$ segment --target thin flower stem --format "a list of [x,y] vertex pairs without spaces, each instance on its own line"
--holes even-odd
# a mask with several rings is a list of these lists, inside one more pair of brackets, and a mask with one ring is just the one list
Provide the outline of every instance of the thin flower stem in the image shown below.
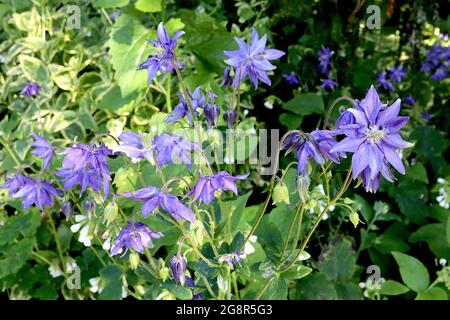
[[240,94],[241,96],[240,84],[242,73],[242,69],[240,69],[239,74],[237,93],[236,110],[236,120],[234,124],[235,129],[240,119]]
[[40,255],[36,252],[33,251],[32,254],[33,255],[38,258],[45,262],[46,263],[50,266],[53,264],[50,261],[44,257]]
[[236,273],[232,273],[231,276],[234,289],[236,298],[238,300],[240,300],[239,289],[238,289]]
[[7,143],[1,138],[0,137],[0,142],[16,164],[19,168],[21,167],[21,163],[16,155]]
[[206,278],[207,277],[202,277],[202,279],[204,283],[206,288],[209,293],[213,298],[217,298],[217,297],[214,293],[211,286]]
[[[356,106],[357,105],[355,101],[352,99],[346,96],[342,96],[342,97],[337,98],[331,105],[329,108],[323,123],[324,128],[326,128],[328,124],[328,121],[332,111],[337,104],[342,101],[345,100],[349,101],[354,106]],[[317,127],[320,127],[320,120],[319,123]]]
[[279,266],[280,265],[281,265],[284,255],[286,252],[294,225],[295,225],[295,221],[296,221],[301,211],[304,206],[304,203],[302,203],[298,205],[291,224],[290,224],[287,235],[282,252],[279,259],[277,270]]
[[256,300],[262,299],[261,298],[265,292],[268,288],[268,287],[273,279],[274,279],[274,277],[270,277],[266,282],[262,288],[261,290],[256,297]]
[[51,213],[50,213],[46,216],[48,216],[48,220],[50,225],[52,235],[54,236],[55,241],[57,248],[58,253],[61,261],[62,266],[62,270],[65,278],[67,278],[67,274],[65,262],[61,246],[57,233],[55,225],[51,216]]
[[90,246],[91,249],[94,253],[104,268],[106,265],[106,264],[100,256],[98,252],[95,248],[94,246]]
[[166,92],[165,90],[166,104],[168,113],[172,112],[171,95],[171,75],[172,74],[168,73],[166,81]]
[[103,14],[110,25],[113,25],[113,23],[111,19],[107,13],[104,8],[101,8],[101,10],[102,14]]
[[300,250],[293,260],[285,267],[279,272],[283,272],[285,271],[297,261],[300,257],[309,241],[312,235],[320,223],[323,217],[330,207],[336,203],[347,189],[351,181],[351,174],[352,170],[350,169],[347,174],[346,178],[340,190],[336,196],[336,197],[329,201],[318,217],[317,221],[315,223],[312,228],[307,235],[301,246]]
[[188,106],[189,111],[191,115],[192,121],[194,124],[196,117],[195,119],[195,115],[187,89],[185,85],[180,71],[173,60],[170,60],[173,66],[178,78],[180,82],[180,85],[182,89],[182,93]]
[[294,241],[291,249],[285,261],[288,261],[297,246],[298,241],[299,239],[302,226],[304,213],[305,209],[305,203],[301,209],[299,221],[297,227],[296,233],[294,237]]

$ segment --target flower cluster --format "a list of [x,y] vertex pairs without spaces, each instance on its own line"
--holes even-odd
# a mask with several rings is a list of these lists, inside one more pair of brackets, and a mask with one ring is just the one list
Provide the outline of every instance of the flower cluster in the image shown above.
[[422,64],[421,71],[426,74],[431,74],[430,79],[435,80],[442,80],[448,77],[448,75],[450,68],[450,47],[444,47],[436,43],[431,49],[425,51],[426,57]]
[[332,67],[331,60],[334,53],[330,48],[323,46],[322,47],[318,52],[318,56],[319,64],[317,68],[317,70],[326,76],[326,78],[325,79],[321,79],[321,88],[325,89],[326,90],[333,90],[338,86],[337,82],[332,79],[331,76],[331,69]]
[[394,84],[392,83],[400,83],[407,75],[403,68],[402,64],[397,67],[390,67],[387,72],[385,71],[380,72],[377,77],[377,81],[380,87],[388,92],[392,92],[394,89]]

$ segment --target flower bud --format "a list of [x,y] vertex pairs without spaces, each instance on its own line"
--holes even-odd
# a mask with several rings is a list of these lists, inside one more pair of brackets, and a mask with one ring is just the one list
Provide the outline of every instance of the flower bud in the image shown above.
[[95,202],[91,199],[88,199],[83,202],[84,213],[87,215],[95,211],[96,206]]
[[225,112],[223,116],[223,117],[226,122],[229,129],[233,128],[236,120],[236,112],[233,110],[230,109],[226,111]]
[[275,186],[273,190],[272,196],[273,204],[275,204],[285,202],[286,204],[290,204],[289,197],[289,191],[286,185],[283,181],[279,181]]
[[224,69],[222,80],[221,86],[231,86],[233,81],[231,75],[230,76],[231,70],[231,68],[227,67]]
[[62,212],[66,218],[70,218],[73,212],[73,207],[71,203],[72,202],[66,201],[63,203],[62,204],[60,210],[61,210],[61,214]]
[[302,202],[306,202],[308,199],[308,194],[310,183],[310,179],[308,175],[300,174],[297,178],[297,190],[299,194],[300,198]]
[[206,118],[208,122],[208,127],[209,129],[213,126],[211,125],[217,126],[217,121],[218,117],[220,114],[220,108],[215,104],[207,104],[204,109],[204,113]]
[[161,280],[164,282],[167,278],[169,274],[169,268],[165,267],[159,270],[159,275]]
[[140,260],[139,254],[135,252],[131,252],[129,255],[129,261],[131,268],[132,269],[136,269],[138,267]]
[[113,201],[114,202],[111,202],[105,207],[104,212],[104,223],[105,221],[107,226],[108,225],[113,222],[116,218],[118,214],[118,208],[117,203]]
[[181,283],[181,285],[184,285],[185,279],[185,274],[187,263],[186,259],[179,253],[178,253],[172,257],[169,262],[172,275],[176,283],[177,284]]
[[354,226],[356,228],[360,221],[358,213],[355,211],[353,211],[349,214],[349,218],[351,222]]

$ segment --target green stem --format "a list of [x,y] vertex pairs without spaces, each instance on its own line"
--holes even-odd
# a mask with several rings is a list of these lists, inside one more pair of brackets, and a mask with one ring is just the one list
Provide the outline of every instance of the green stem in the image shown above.
[[51,216],[51,214],[48,214],[48,219],[51,229],[51,231],[54,237],[56,243],[57,249],[61,262],[62,266],[62,270],[65,278],[67,278],[67,275],[66,266],[62,250],[59,239],[57,233],[55,225]]
[[0,142],[3,146],[7,152],[11,157],[18,167],[21,167],[21,163],[18,158],[14,152],[6,142],[1,138],[0,137]]
[[304,208],[304,204],[303,203],[299,205],[298,206],[293,219],[292,222],[289,227],[288,232],[284,245],[283,249],[278,262],[278,265],[277,270],[280,264],[281,265],[283,258],[288,246],[292,231],[298,216],[302,208]]
[[166,104],[168,113],[172,112],[171,95],[171,74],[169,73],[166,80],[167,81],[166,86]]
[[185,85],[180,71],[173,60],[170,60],[173,66],[178,78],[180,82],[180,85],[182,89],[182,93],[188,106],[189,111],[192,119],[193,124],[194,123],[196,118],[195,115],[187,89]]
[[234,289],[236,298],[238,300],[240,300],[239,289],[238,289],[236,273],[232,273],[231,276]]

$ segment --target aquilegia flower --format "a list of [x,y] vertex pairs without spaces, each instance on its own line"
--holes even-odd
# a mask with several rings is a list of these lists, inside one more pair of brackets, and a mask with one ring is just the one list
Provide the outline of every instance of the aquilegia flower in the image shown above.
[[321,88],[322,88],[326,90],[334,90],[338,85],[338,83],[332,79],[330,78],[326,79],[321,79]]
[[152,238],[160,239],[163,235],[162,233],[151,230],[148,226],[141,222],[136,222],[128,221],[128,225],[123,229],[119,233],[115,240],[115,244],[111,251],[111,256],[118,254],[121,250],[121,249],[125,247],[125,251],[122,256],[130,249],[140,253],[144,253],[144,248],[152,248],[153,246]]
[[406,75],[406,73],[403,69],[403,67],[404,66],[400,65],[397,67],[392,67],[388,69],[390,79],[395,82],[401,82]]
[[43,169],[47,169],[51,166],[51,162],[53,157],[55,153],[53,148],[51,144],[43,137],[34,133],[32,133],[33,136],[35,140],[35,141],[30,145],[34,147],[34,149],[31,153],[38,156],[43,160]]
[[322,45],[322,47],[318,52],[318,56],[319,64],[317,68],[320,72],[328,76],[330,74],[331,68],[331,60],[333,53],[330,48],[326,47]]
[[89,145],[83,144],[75,144],[74,146],[69,148],[64,151],[65,157],[63,161],[63,167],[54,174],[64,179],[64,189],[67,190],[78,184],[81,186],[80,195],[89,187],[99,194],[102,187],[105,200],[109,194],[110,186],[110,174],[108,160],[107,156],[112,154],[112,151],[102,144],[98,146],[94,144]]
[[15,175],[11,175],[7,174],[5,184],[0,188],[4,189],[8,189],[10,195],[14,194],[17,191],[27,184],[27,183],[32,182],[32,179],[28,177],[24,176],[19,172]]
[[233,128],[235,123],[236,119],[237,116],[235,111],[230,109],[229,109],[227,110],[226,110],[223,116],[223,117],[227,124],[227,126],[229,129]]
[[169,263],[171,272],[174,279],[176,283],[177,284],[181,283],[181,285],[184,285],[186,278],[185,274],[187,263],[187,261],[185,257],[179,253],[178,253],[171,258]]
[[404,97],[403,101],[405,104],[412,105],[415,103],[415,99],[411,96],[409,96],[405,98]]
[[120,195],[143,203],[142,208],[142,213],[143,217],[146,217],[155,210],[159,208],[163,209],[169,213],[177,220],[187,220],[192,223],[196,222],[195,221],[195,216],[193,212],[188,208],[174,195],[168,194],[157,188],[153,186],[149,186],[138,190],[134,192],[128,192],[120,194]]
[[298,85],[299,83],[299,81],[295,72],[292,71],[292,72],[283,75],[283,79],[290,85]]
[[225,254],[221,255],[218,260],[218,261],[222,263],[226,262],[229,266],[231,270],[234,270],[234,268],[236,264],[240,264],[242,259],[242,253],[238,252],[234,252],[236,253]]
[[338,142],[332,137],[340,133],[339,131],[323,130],[315,130],[309,134],[297,131],[288,134],[281,147],[282,150],[287,150],[287,154],[294,150],[297,154],[298,164],[298,175],[308,175],[307,165],[310,157],[311,157],[320,165],[324,163],[324,157],[335,163],[340,163],[340,157],[345,157],[345,153],[341,152],[336,154],[331,153],[330,151]]
[[208,122],[208,128],[211,129],[212,125],[217,126],[217,121],[220,114],[220,108],[215,104],[214,99],[217,96],[212,92],[210,92],[209,97],[210,97],[209,102],[204,108],[204,113],[206,118]]
[[51,184],[44,181],[39,178],[35,179],[29,179],[26,184],[21,187],[17,192],[13,194],[12,198],[23,198],[22,203],[23,208],[27,209],[33,205],[33,204],[37,207],[43,212],[46,206],[52,207],[54,203],[53,197],[59,198],[59,191],[52,186]]
[[280,58],[286,53],[276,49],[266,49],[267,35],[264,35],[260,40],[256,29],[253,29],[250,44],[245,43],[242,39],[235,37],[235,39],[240,49],[233,51],[224,51],[224,53],[228,58],[225,63],[235,68],[235,73],[233,81],[233,85],[236,89],[242,81],[248,76],[256,88],[258,87],[258,80],[271,86],[271,81],[266,72],[277,68],[268,61]]
[[139,135],[132,131],[123,131],[118,138],[121,141],[125,143],[121,144],[114,149],[116,151],[125,153],[128,157],[133,158],[146,158],[149,162],[153,162],[155,148],[151,141],[145,136]]
[[36,83],[32,82],[27,82],[21,92],[22,95],[28,97],[32,96],[36,96],[38,95],[40,90],[40,86]]
[[187,195],[194,195],[193,201],[199,200],[198,203],[200,205],[202,201],[206,204],[210,204],[215,197],[220,197],[221,193],[226,190],[231,190],[236,196],[238,193],[237,184],[236,186],[235,180],[239,180],[246,179],[249,174],[242,175],[238,176],[231,176],[227,171],[222,171],[212,176],[200,176],[196,184],[193,188]]
[[[191,126],[193,125],[193,121],[191,113],[190,113],[188,104],[185,99],[184,95],[179,91],[178,95],[181,101],[168,116],[166,120],[167,123],[171,123],[183,119],[186,115]],[[188,96],[195,116],[198,116],[197,108],[202,108],[205,102],[205,96],[201,92],[199,86],[195,88],[193,94],[187,89]]]
[[149,55],[146,61],[145,61],[139,66],[139,70],[147,69],[148,73],[148,83],[150,84],[152,80],[156,75],[158,71],[163,72],[172,72],[174,68],[173,64],[175,64],[179,69],[182,68],[182,64],[175,59],[174,52],[177,44],[176,40],[184,34],[184,31],[179,31],[174,34],[172,39],[169,35],[167,31],[162,22],[158,25],[157,32],[157,40],[146,40],[151,43],[156,50],[154,54]]
[[233,70],[229,67],[225,67],[223,73],[222,79],[221,86],[227,86],[227,87],[232,85],[233,81],[232,77],[231,76],[231,70]]
[[352,157],[352,169],[353,179],[356,179],[360,174],[367,191],[375,192],[378,187],[380,179],[380,174],[388,180],[392,182],[394,178],[387,164],[391,164],[398,172],[405,174],[405,169],[396,149],[411,147],[410,143],[403,140],[398,132],[406,123],[410,117],[404,116],[398,116],[400,108],[400,99],[394,102],[391,106],[387,107],[381,103],[380,99],[374,87],[372,85],[367,93],[366,97],[360,103],[362,110],[358,110],[353,108],[348,109],[355,117],[355,123],[340,127],[342,131],[347,137],[331,148],[331,153],[342,152],[349,152],[354,153]]
[[192,152],[200,149],[199,144],[185,140],[183,138],[170,134],[163,134],[159,136],[155,136],[153,144],[157,152],[156,160],[161,167],[166,164],[177,164],[181,163],[186,165],[190,170],[192,167]]
[[387,75],[385,71],[383,71],[379,73],[376,80],[381,88],[389,92],[393,91],[394,89],[394,87],[390,80],[389,81],[386,77]]

